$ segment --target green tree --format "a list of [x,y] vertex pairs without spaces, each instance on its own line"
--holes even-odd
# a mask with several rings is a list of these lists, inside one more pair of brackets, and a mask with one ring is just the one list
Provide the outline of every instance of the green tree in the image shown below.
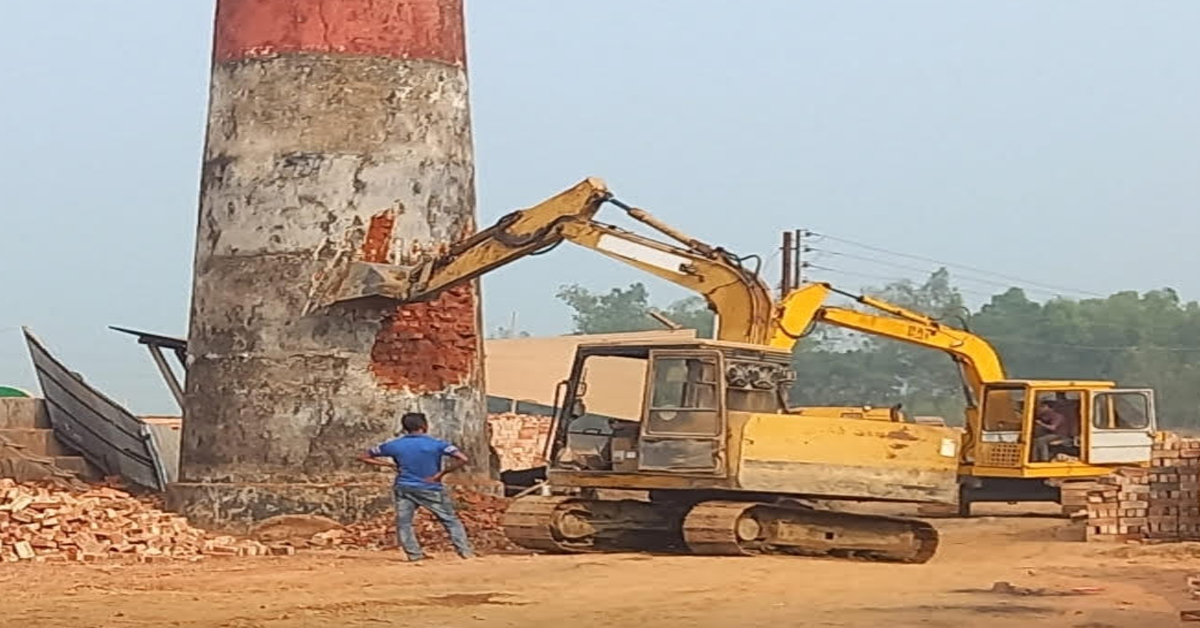
[[[642,283],[635,283],[626,288],[614,288],[607,293],[597,294],[577,285],[572,285],[561,287],[556,296],[573,310],[574,333],[589,334],[629,332],[662,329],[663,325],[652,317],[648,291]],[[711,337],[714,323],[713,315],[703,298],[696,296],[675,301],[658,310],[670,320],[685,328],[697,330],[697,334],[702,337]]]
[[[1126,290],[1103,298],[1076,300],[1058,297],[1042,302],[1031,300],[1022,289],[1014,287],[994,295],[974,312],[969,311],[946,269],[938,269],[923,282],[901,281],[865,290],[869,294],[979,334],[995,346],[1011,379],[1106,379],[1123,386],[1155,388],[1160,425],[1200,427],[1200,304],[1182,301],[1174,290],[1166,288],[1140,293]],[[965,399],[957,366],[942,352],[892,340],[816,325],[798,342],[793,360],[798,377],[791,396],[797,405],[890,405],[901,402],[911,414],[937,414],[953,422],[961,418]],[[584,334],[655,329],[661,325],[650,317],[650,295],[642,284],[597,295],[577,286],[563,287],[558,296],[573,309],[576,331]],[[697,329],[700,336],[710,337],[714,318],[701,297],[692,297],[669,304],[662,312],[676,323]]]
[[[802,405],[893,405],[900,402],[910,414],[935,414],[953,422],[962,416],[965,403],[960,374],[954,362],[942,352],[882,337],[859,334],[835,329],[826,329],[823,335],[812,335],[800,341],[793,361],[799,377],[792,391],[792,402]],[[900,306],[958,325],[966,312],[961,294],[954,288],[946,269],[940,269],[921,284],[909,281],[900,281],[864,291],[869,294]]]
[[574,332],[585,334],[611,333],[652,329],[661,326],[649,317],[648,291],[642,283],[635,283],[626,288],[614,288],[605,294],[596,294],[585,288],[575,285],[563,286],[556,295],[573,310]]
[[712,338],[714,326],[714,316],[703,297],[693,296],[673,302],[662,312],[667,318],[685,328],[696,330],[699,337]]

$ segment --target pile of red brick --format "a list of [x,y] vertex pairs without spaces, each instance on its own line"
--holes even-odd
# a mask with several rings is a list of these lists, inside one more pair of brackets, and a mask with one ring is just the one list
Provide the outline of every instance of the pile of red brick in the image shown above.
[[144,562],[177,559],[197,559],[206,555],[246,556],[293,553],[294,549],[284,546],[267,546],[253,541],[224,536],[214,537],[189,525],[185,519],[161,511],[123,492],[110,487],[97,487],[81,492],[48,485],[20,484],[10,479],[0,479],[0,562],[87,562],[118,558],[135,558]]
[[[477,552],[484,553],[510,552],[517,549],[504,535],[500,521],[508,503],[504,499],[483,494],[456,489],[453,494],[459,515]],[[364,522],[315,534],[307,545],[313,548],[350,549],[375,550],[397,548],[396,532],[394,515],[389,513]],[[447,536],[439,522],[422,509],[415,518],[414,529],[424,549],[435,552],[453,551]]]
[[1162,432],[1157,435],[1149,468],[1127,468],[1098,479],[1088,494],[1087,540],[1099,541],[1180,541],[1200,539],[1200,439],[1182,438],[1172,433]]
[[[140,499],[108,485],[81,490],[47,484],[25,484],[0,478],[0,562],[89,562],[113,559],[132,559],[144,562],[176,560],[198,560],[206,556],[241,556],[292,555],[297,548],[378,550],[396,548],[394,515],[388,513],[368,521],[319,533],[307,540],[265,544],[249,539],[213,535],[189,525],[185,518],[159,510],[153,499]],[[516,549],[503,534],[500,521],[508,502],[502,498],[456,489],[454,495],[459,513],[478,553],[508,552]],[[417,534],[425,548],[436,553],[452,549],[440,524],[422,509],[414,522]]]
[[543,454],[548,439],[552,421],[550,417],[512,413],[490,414],[488,422],[491,433],[491,445],[500,458],[500,471],[522,470],[545,465]]

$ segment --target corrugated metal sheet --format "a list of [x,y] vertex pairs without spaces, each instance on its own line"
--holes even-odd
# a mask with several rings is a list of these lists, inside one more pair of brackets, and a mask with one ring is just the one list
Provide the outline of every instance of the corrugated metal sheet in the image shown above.
[[154,436],[149,426],[120,405],[83,381],[82,377],[54,358],[30,330],[24,329],[26,340],[47,407],[51,423],[57,437],[66,444],[77,450],[94,465],[106,473],[154,490],[165,490],[168,479]]

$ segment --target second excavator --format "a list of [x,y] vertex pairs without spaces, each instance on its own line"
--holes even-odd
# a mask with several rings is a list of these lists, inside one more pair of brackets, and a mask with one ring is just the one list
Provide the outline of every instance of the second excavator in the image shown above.
[[[821,323],[946,352],[960,368],[966,405],[965,430],[961,451],[959,513],[967,516],[974,502],[1060,501],[1061,487],[1065,482],[1094,479],[1122,466],[1148,466],[1156,425],[1153,389],[1120,388],[1112,381],[1068,380],[1019,380],[1007,378],[999,355],[988,341],[970,331],[949,326],[920,313],[872,297],[839,291],[828,284],[813,283],[788,292],[779,309],[781,314],[772,343],[777,347],[788,348],[813,323]],[[870,311],[828,306],[825,301],[836,293],[850,298]],[[1049,429],[1047,419],[1057,414],[1057,429]]]

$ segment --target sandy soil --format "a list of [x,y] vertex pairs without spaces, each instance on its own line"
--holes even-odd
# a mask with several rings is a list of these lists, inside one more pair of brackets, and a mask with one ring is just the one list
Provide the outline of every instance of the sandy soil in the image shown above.
[[[385,553],[310,553],[289,558],[219,559],[194,565],[0,566],[0,625],[17,627],[214,627],[245,628],[420,626],[604,627],[909,626],[964,628],[1045,626],[1081,628],[1178,626],[1178,610],[1200,606],[1186,598],[1185,577],[1200,564],[1200,545],[1116,546],[1057,540],[1063,521],[1044,517],[985,516],[966,520],[939,520],[944,537],[938,555],[926,565],[898,565],[790,557],[720,558],[633,555],[541,556],[491,556],[465,562],[446,555],[421,565],[409,565]],[[1040,593],[990,591],[998,580]]]

